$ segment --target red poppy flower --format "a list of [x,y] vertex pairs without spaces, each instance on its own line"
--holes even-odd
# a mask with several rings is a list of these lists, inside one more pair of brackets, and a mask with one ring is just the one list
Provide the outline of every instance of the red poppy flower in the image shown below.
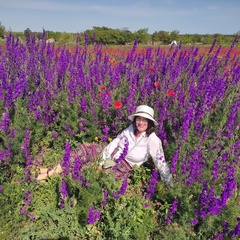
[[116,101],[114,104],[114,108],[117,109],[118,109],[122,108],[122,104],[121,101]]
[[101,97],[101,93],[100,92],[97,96],[100,98]]
[[154,86],[157,87],[161,86],[160,85],[160,83],[158,82],[154,82]]
[[148,68],[151,70],[149,71],[154,71],[154,68],[152,67]]
[[175,95],[175,91],[171,89],[167,92],[166,96],[174,96]]
[[107,88],[104,86],[100,86],[100,90],[103,91]]

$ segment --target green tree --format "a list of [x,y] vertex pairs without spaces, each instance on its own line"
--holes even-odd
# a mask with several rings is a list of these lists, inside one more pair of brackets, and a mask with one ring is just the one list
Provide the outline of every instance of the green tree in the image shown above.
[[30,28],[28,28],[24,30],[24,35],[26,39],[29,35],[31,38],[32,34],[32,30],[31,32]]
[[171,32],[170,35],[172,41],[174,40],[178,41],[176,40],[179,40],[179,33],[181,33],[177,30],[175,30]]
[[125,45],[127,43],[129,43],[133,41],[134,40],[133,35],[127,28],[124,28],[120,30],[117,30],[119,35],[118,42],[118,44]]
[[152,38],[152,43],[157,42],[159,40],[158,37],[158,33],[156,30],[154,33],[153,31]]
[[70,41],[70,37],[71,37],[69,33],[63,32],[61,35],[61,37],[60,42],[64,44],[71,42]]
[[4,26],[3,26],[1,22],[0,23],[0,38],[4,38],[6,30]]
[[200,43],[202,39],[202,35],[198,34],[193,34],[192,39],[193,43]]
[[137,38],[139,43],[144,44],[146,44],[148,41],[149,40],[151,39],[151,35],[149,34],[148,33],[148,28],[143,28],[145,29],[141,29],[135,32],[134,31],[134,36],[135,40]]
[[162,30],[158,32],[158,36],[159,40],[160,41],[164,44],[170,44],[171,42],[171,37],[169,33],[170,32],[164,31],[162,31]]

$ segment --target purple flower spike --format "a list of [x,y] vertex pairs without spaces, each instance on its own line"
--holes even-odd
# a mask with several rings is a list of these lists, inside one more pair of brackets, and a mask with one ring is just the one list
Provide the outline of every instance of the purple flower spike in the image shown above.
[[155,191],[155,188],[158,182],[159,174],[158,176],[158,171],[156,170],[155,169],[152,173],[152,175],[148,186],[146,190],[145,200],[146,199],[151,198],[153,195]]
[[61,185],[60,194],[61,194],[59,206],[61,207],[59,208],[63,208],[64,206],[65,200],[68,195],[67,186],[66,182],[64,181],[62,181]]
[[99,209],[95,210],[93,206],[90,206],[88,210],[88,215],[87,224],[93,224],[99,220],[100,218],[101,213]]

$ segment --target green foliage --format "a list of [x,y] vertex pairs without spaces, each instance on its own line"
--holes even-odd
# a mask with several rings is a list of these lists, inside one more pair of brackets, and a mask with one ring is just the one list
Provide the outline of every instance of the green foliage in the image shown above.
[[111,205],[107,204],[104,208],[103,212],[103,216],[101,220],[97,225],[101,228],[103,233],[104,233],[105,239],[148,239],[153,231],[156,229],[156,223],[153,209],[144,207],[144,199],[136,195],[130,195],[129,197],[127,193],[126,195],[117,200],[110,200]]
[[[86,167],[84,173],[84,177],[86,181],[91,181],[85,188],[81,184],[74,181],[70,176],[65,179],[67,184],[68,192],[68,196],[64,203],[64,208],[60,209],[59,205],[60,197],[60,183],[63,179],[59,176],[54,176],[48,179],[47,183],[39,183],[29,186],[23,189],[21,183],[8,185],[0,196],[0,202],[2,203],[8,199],[9,207],[5,204],[4,211],[1,212],[1,218],[5,217],[4,221],[1,221],[1,229],[5,228],[4,236],[18,233],[18,239],[57,239],[67,237],[70,239],[98,238],[99,239],[148,239],[157,228],[154,209],[150,206],[145,208],[145,201],[140,189],[133,185],[129,187],[125,195],[116,200],[111,193],[118,191],[122,183],[115,180],[112,175],[108,175],[104,172],[98,171],[94,167]],[[91,204],[100,209],[103,198],[103,188],[107,188],[109,192],[109,198],[107,203],[101,210],[101,219],[93,225],[86,225],[88,213],[88,208]],[[24,201],[24,190],[29,190],[32,198],[31,205],[26,208],[32,215],[36,219],[33,221],[23,215],[19,215],[20,206]],[[11,229],[9,225],[10,222],[14,224],[15,231],[10,233]],[[12,214],[17,215],[13,222],[11,218]],[[14,191],[10,192],[10,188],[14,186]],[[20,221],[21,224],[17,230],[16,228]],[[12,206],[18,207],[11,210]]]
[[[77,33],[55,32],[46,30],[46,39],[52,38],[60,44],[75,44],[77,36],[79,35],[78,39],[78,43],[84,45],[84,32],[87,33],[89,40],[89,44],[92,44],[95,38],[95,43],[101,43],[104,45],[121,45],[132,44],[137,37],[141,44],[149,44],[149,42],[156,43],[156,42],[160,43],[164,45],[168,45],[174,40],[179,41],[183,44],[202,44],[211,45],[215,38],[218,44],[222,44],[229,45],[233,42],[235,35],[239,35],[239,32],[233,33],[231,35],[213,34],[182,34],[177,30],[173,30],[170,32],[162,30],[156,30],[153,34],[149,34],[146,28],[142,29],[132,32],[126,28],[120,29],[114,29],[106,27],[101,27],[93,26],[93,29],[87,29],[83,32],[79,34]],[[14,32],[13,34],[18,37],[25,39],[28,33],[31,37],[36,36],[41,36],[41,32],[33,32],[28,28],[22,32]],[[5,27],[0,25],[0,34],[1,32],[1,26],[2,28],[2,38],[5,32]],[[96,34],[96,37],[93,36]]]
[[[182,240],[188,240],[197,239],[193,229],[185,228],[181,226],[176,223],[172,223],[174,224],[168,225],[162,230],[158,233],[157,238],[162,239],[166,239],[173,240],[177,239]],[[203,239],[205,239],[204,237]]]
[[0,38],[3,38],[5,35],[6,30],[4,26],[3,26],[1,22],[0,23]]
[[3,189],[0,194],[0,205],[2,206],[0,209],[0,238],[3,239],[14,239],[17,235],[18,237],[18,232],[25,226],[26,222],[26,217],[20,214],[20,207],[22,203],[24,196],[24,190],[27,189],[27,184],[24,184],[24,185],[17,181],[13,181],[13,182],[6,184],[2,185]]
[[[64,209],[59,208],[60,195],[59,190],[59,185],[61,180],[59,177],[55,177],[49,180],[47,185],[45,183],[37,185],[32,194],[34,197],[32,204],[34,206],[32,209],[34,216],[36,220],[32,222],[33,221],[28,221],[27,226],[23,228],[20,232],[20,239],[41,239],[62,238],[67,237],[70,239],[81,239],[81,235],[83,234],[83,226],[79,223],[81,219],[80,215],[82,210],[81,206],[75,203],[76,201],[73,195],[65,201]],[[82,215],[86,218],[86,212]],[[84,207],[84,201],[83,204]]]

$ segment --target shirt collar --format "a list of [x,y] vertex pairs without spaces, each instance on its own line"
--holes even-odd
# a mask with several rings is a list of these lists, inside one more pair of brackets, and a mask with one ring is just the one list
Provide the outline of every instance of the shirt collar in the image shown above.
[[146,135],[147,137],[146,132],[145,132],[141,133],[142,138],[143,137],[146,137]]

